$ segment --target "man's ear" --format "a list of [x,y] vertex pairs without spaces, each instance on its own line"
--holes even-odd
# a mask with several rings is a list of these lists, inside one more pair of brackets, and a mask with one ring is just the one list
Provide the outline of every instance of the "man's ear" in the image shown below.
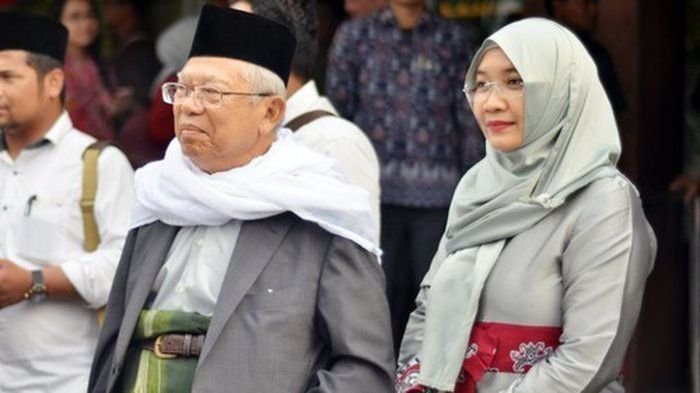
[[267,102],[264,115],[261,126],[261,133],[265,134],[269,132],[274,131],[277,126],[283,119],[286,108],[286,102],[284,98],[280,96],[272,96],[265,99]]
[[44,85],[44,89],[48,96],[53,99],[56,98],[60,98],[62,91],[64,87],[64,81],[65,75],[63,69],[57,68],[50,71],[45,75],[43,83]]

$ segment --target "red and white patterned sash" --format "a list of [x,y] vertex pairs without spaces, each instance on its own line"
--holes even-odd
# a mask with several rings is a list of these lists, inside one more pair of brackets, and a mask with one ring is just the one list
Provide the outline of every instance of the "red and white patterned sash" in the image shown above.
[[[560,327],[518,325],[492,322],[477,322],[472,329],[470,340],[460,374],[455,387],[454,393],[476,393],[476,384],[486,372],[525,373],[535,364],[551,355],[558,346],[562,331]],[[427,391],[417,383],[420,367],[418,359],[414,360],[403,366],[399,372],[395,389],[397,393],[419,393]]]

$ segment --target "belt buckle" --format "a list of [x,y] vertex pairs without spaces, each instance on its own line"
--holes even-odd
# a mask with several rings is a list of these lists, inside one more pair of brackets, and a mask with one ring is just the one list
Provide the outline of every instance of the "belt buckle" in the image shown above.
[[156,357],[160,359],[172,359],[177,357],[177,355],[173,354],[168,354],[161,352],[160,347],[164,335],[161,335],[156,338],[153,349],[153,352]]

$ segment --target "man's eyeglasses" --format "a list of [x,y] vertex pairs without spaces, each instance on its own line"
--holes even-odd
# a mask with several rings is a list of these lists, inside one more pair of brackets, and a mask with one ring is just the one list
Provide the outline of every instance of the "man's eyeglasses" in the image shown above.
[[506,100],[509,100],[522,97],[524,89],[524,82],[520,79],[505,80],[505,83],[486,81],[477,81],[474,87],[469,87],[465,85],[463,92],[471,104],[482,103],[486,101],[493,90],[497,90],[500,97]]
[[170,82],[162,85],[162,97],[164,102],[172,105],[181,104],[194,92],[194,97],[199,104],[206,108],[217,108],[221,106],[223,101],[224,96],[232,95],[243,96],[271,96],[271,93],[257,93],[235,92],[225,92],[213,87],[203,86],[199,86],[191,87],[180,83]]

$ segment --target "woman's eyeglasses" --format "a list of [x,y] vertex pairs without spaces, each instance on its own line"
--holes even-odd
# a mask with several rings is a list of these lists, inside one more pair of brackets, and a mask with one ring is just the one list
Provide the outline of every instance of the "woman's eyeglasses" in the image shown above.
[[520,79],[514,79],[503,82],[505,83],[488,81],[477,81],[474,87],[469,87],[465,85],[463,92],[471,104],[482,103],[488,99],[493,90],[497,90],[499,95],[502,99],[509,100],[522,97],[524,89],[524,82]]

